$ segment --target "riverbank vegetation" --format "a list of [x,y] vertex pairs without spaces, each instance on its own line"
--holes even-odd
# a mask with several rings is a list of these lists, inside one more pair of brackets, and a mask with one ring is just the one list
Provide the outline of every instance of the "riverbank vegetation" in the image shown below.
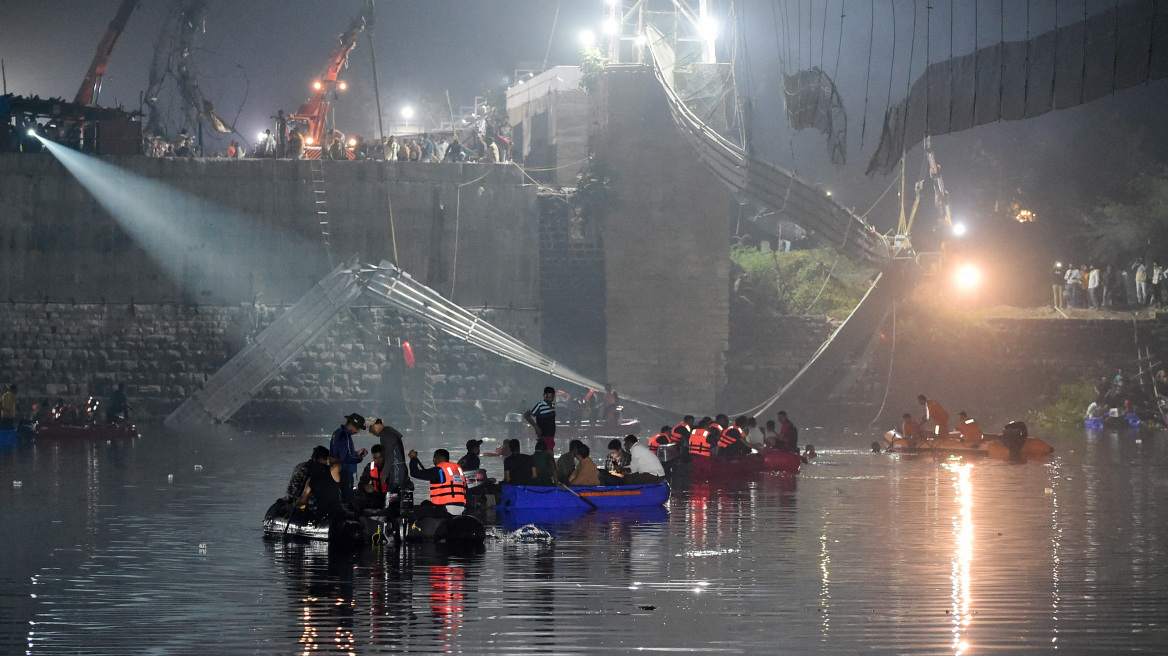
[[857,305],[870,286],[873,271],[861,267],[827,247],[779,253],[746,246],[734,246],[730,254],[736,266],[734,274],[736,294],[757,305],[773,309],[782,315],[825,315],[838,319],[846,318]]
[[1097,393],[1091,380],[1083,379],[1078,381],[1061,384],[1053,398],[1044,404],[1030,411],[1027,418],[1028,422],[1046,430],[1064,430],[1082,426],[1084,412],[1095,398]]

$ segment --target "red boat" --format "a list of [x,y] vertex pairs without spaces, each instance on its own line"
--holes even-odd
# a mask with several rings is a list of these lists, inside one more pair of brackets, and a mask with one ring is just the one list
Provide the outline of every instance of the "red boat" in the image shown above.
[[798,473],[803,460],[797,453],[768,448],[762,451],[764,459],[764,470],[769,471],[775,471],[791,473]]
[[701,479],[744,477],[750,476],[763,471],[765,464],[765,456],[760,453],[753,453],[748,455],[725,457],[718,456],[704,457],[694,457],[692,461],[691,476],[694,480]]
[[136,438],[140,436],[134,424],[97,424],[77,425],[51,422],[38,424],[35,435],[37,438],[52,439],[115,439]]

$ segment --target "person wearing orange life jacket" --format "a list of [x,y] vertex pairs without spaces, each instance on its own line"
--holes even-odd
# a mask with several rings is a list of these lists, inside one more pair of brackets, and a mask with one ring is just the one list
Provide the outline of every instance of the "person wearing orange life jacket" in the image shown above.
[[721,442],[722,434],[729,422],[727,419],[723,419],[726,415],[718,415],[707,425],[708,434],[708,442],[711,447],[711,453],[713,453],[713,447],[718,446]]
[[[751,447],[746,443],[744,430],[748,421],[745,416],[739,416],[734,423],[723,431],[718,442],[718,456],[732,456],[745,455],[751,453]],[[726,421],[729,419],[724,415],[719,415],[719,420]]]
[[385,507],[386,495],[389,488],[384,480],[384,469],[385,463],[383,447],[378,443],[371,447],[371,460],[362,473],[359,480],[355,500],[359,508],[380,510]]
[[975,446],[981,443],[982,437],[982,433],[978,424],[975,419],[969,417],[965,411],[959,411],[958,416],[959,420],[958,429],[961,433],[963,444],[969,446]]
[[656,455],[658,452],[659,448],[664,447],[672,443],[672,437],[669,426],[666,425],[661,427],[660,432],[654,435],[649,439],[648,446]]
[[609,425],[616,425],[619,421],[619,407],[620,401],[619,396],[613,389],[611,383],[604,383],[605,391],[602,400],[601,412],[604,422]]
[[926,413],[920,422],[922,426],[926,423],[931,421],[934,425],[934,436],[944,438],[948,437],[948,426],[949,416],[942,406],[936,400],[928,398],[923,394],[917,397],[920,405],[925,406]]
[[408,455],[410,462],[410,475],[414,478],[428,481],[430,485],[430,504],[443,507],[450,514],[461,515],[465,509],[467,488],[463,471],[457,464],[449,461],[449,452],[444,449],[437,449],[433,456],[434,468],[423,468],[419,460],[417,450],[411,450]]
[[[909,447],[915,447],[921,440],[921,429],[919,423],[914,419],[910,413],[905,413],[902,417],[902,425],[900,431],[901,436],[905,441]],[[891,442],[888,446],[892,446]]]
[[705,417],[690,432],[688,453],[693,457],[707,457],[711,456],[711,434],[709,428],[713,420],[709,417]]

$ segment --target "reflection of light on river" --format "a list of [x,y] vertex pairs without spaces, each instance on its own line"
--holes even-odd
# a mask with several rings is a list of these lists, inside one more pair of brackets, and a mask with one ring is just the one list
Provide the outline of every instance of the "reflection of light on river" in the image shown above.
[[1051,475],[1051,500],[1052,556],[1052,634],[1053,632],[1052,643],[1058,648],[1060,599],[1060,583],[1061,545],[1062,526],[1060,521],[1058,496],[1059,484],[1061,480],[1059,464],[1056,460],[1050,467]]
[[829,580],[829,567],[831,560],[828,551],[828,541],[826,533],[820,535],[821,549],[821,597],[820,601],[822,618],[822,633],[825,638],[830,627],[830,617],[828,611],[828,605],[830,597]]
[[956,655],[961,656],[970,646],[965,639],[971,620],[970,568],[972,557],[973,540],[971,466],[971,464],[954,461],[946,463],[945,467],[955,474],[953,482],[958,511],[953,523],[953,528],[956,541],[956,550],[952,562],[951,580],[952,584],[953,648]]

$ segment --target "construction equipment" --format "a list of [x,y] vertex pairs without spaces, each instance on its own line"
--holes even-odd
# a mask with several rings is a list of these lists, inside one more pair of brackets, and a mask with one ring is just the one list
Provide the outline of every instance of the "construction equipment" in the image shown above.
[[131,15],[139,3],[139,0],[123,0],[115,17],[110,23],[105,34],[99,43],[96,52],[89,68],[74,99],[75,103],[83,105],[93,105],[97,102],[104,74],[115,46],[126,26]]
[[[337,79],[340,71],[347,63],[349,55],[355,47],[357,38],[367,29],[372,28],[375,18],[372,3],[367,1],[361,11],[351,22],[346,30],[339,37],[331,52],[321,73],[312,83],[312,92],[308,100],[302,104],[297,112],[288,117],[288,130],[298,129],[305,146],[304,159],[319,159],[322,155],[322,148],[327,148],[329,144],[323,143],[326,135],[325,125],[330,106],[330,98],[335,97],[335,92],[345,90],[347,84]],[[345,152],[348,157],[353,158],[346,144]]]

